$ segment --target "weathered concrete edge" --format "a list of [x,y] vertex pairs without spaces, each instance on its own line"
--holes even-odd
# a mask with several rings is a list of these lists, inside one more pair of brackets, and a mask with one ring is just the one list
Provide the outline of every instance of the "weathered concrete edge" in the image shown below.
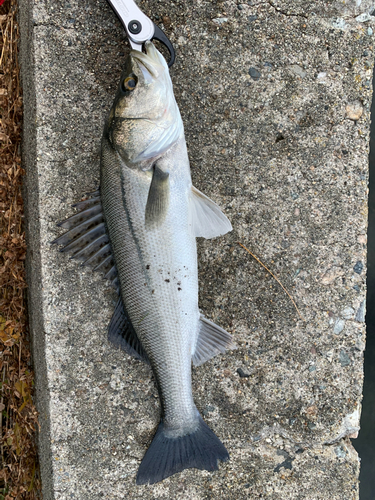
[[54,498],[54,493],[52,476],[53,472],[51,449],[49,440],[50,429],[49,395],[45,351],[45,341],[42,289],[41,257],[40,248],[39,188],[37,171],[36,120],[35,61],[34,57],[33,24],[32,20],[34,3],[32,0],[19,0],[20,52],[21,79],[23,90],[23,124],[22,147],[22,163],[26,171],[26,179],[24,187],[26,239],[27,243],[26,274],[28,286],[28,311],[31,336],[33,362],[35,377],[35,402],[39,413],[38,446],[43,498],[47,500]]

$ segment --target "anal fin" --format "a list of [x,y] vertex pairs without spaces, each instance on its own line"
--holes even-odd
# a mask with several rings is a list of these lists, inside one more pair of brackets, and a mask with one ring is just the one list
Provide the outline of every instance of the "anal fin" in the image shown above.
[[237,348],[233,341],[232,337],[228,332],[206,318],[201,314],[200,321],[200,331],[198,336],[197,343],[192,358],[193,363],[195,366],[199,366],[216,355],[224,352],[229,349],[235,349]]
[[108,340],[115,345],[126,351],[130,355],[147,363],[149,363],[146,352],[145,352],[141,343],[138,338],[133,326],[128,318],[121,296],[120,295],[116,307],[108,328]]

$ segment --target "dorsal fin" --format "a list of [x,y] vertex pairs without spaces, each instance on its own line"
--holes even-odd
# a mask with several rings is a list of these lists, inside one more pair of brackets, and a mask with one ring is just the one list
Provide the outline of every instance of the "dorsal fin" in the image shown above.
[[72,257],[73,258],[81,261],[83,266],[89,265],[95,270],[101,271],[118,291],[117,271],[111,251],[109,239],[105,224],[104,219],[99,190],[89,193],[90,197],[86,200],[79,202],[73,206],[79,209],[77,213],[66,220],[57,224],[68,231],[53,241],[52,244],[64,245],[61,252],[73,252]]
[[132,356],[145,362],[149,363],[147,356],[140,341],[139,340],[133,326],[128,318],[121,296],[120,295],[116,307],[108,328],[108,340],[125,351]]
[[111,251],[110,243],[104,220],[99,191],[94,191],[88,200],[82,201],[73,206],[82,210],[59,224],[59,226],[69,230],[51,243],[63,245],[62,252],[73,252],[72,258],[83,261],[81,265],[89,265],[95,270],[102,272],[119,294],[119,298],[108,329],[108,339],[115,345],[121,348],[134,357],[149,363],[147,356],[128,317],[121,297],[117,269]]

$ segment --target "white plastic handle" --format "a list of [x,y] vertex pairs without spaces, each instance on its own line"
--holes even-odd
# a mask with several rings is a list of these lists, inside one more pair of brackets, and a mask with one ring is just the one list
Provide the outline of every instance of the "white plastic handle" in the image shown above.
[[[133,49],[142,51],[142,46],[145,41],[151,40],[154,35],[154,23],[139,9],[134,0],[108,0],[121,20],[127,33],[130,42]],[[131,30],[136,31],[140,29],[138,33],[131,32]]]

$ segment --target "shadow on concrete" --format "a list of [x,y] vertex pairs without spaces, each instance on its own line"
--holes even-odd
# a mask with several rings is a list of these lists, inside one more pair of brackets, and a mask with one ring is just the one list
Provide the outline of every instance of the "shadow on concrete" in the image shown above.
[[[367,338],[365,354],[365,364],[364,395],[361,422],[361,430],[358,439],[353,440],[353,444],[360,456],[361,460],[360,483],[360,500],[373,500],[375,497],[375,465],[375,119],[375,99],[373,99],[371,110],[371,116],[372,122],[371,126],[369,168],[370,172],[369,185],[369,202],[368,249],[368,255],[367,294],[367,312],[366,316],[367,330]],[[375,84],[375,77],[372,82]]]

